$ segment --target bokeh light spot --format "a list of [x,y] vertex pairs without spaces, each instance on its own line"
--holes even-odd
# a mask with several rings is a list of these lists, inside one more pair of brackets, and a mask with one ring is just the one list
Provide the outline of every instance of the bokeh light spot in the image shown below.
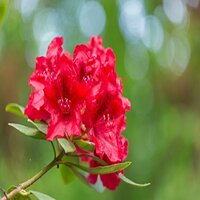
[[184,72],[187,67],[188,63],[190,59],[190,56],[191,52],[189,43],[187,39],[188,38],[184,38],[177,37],[173,38],[176,51],[175,49],[175,65],[172,66],[172,70],[175,74],[180,75]]
[[59,22],[59,16],[57,12],[52,9],[44,9],[37,13],[35,17],[34,16],[33,29],[34,36],[38,44],[39,48],[39,52],[37,52],[41,55],[45,55],[47,46],[53,38],[57,36],[61,36],[62,30],[62,28],[58,22]]
[[182,23],[183,20],[186,13],[186,9],[184,3],[183,4],[182,0],[163,0],[163,6],[165,13],[170,21],[176,24],[178,24]]
[[157,52],[160,48],[162,46],[164,34],[163,32],[163,28],[161,23],[158,18],[157,18],[153,16],[147,16],[145,20],[145,30],[144,35],[142,39],[145,46],[151,50],[155,52]]
[[38,0],[16,0],[15,3],[15,5],[20,12],[21,12],[23,19],[24,20],[26,21],[33,13],[35,9],[36,9],[38,4]]
[[161,50],[157,56],[157,60],[158,62],[161,66],[169,68],[173,73],[179,76],[180,75],[184,72],[188,65],[190,59],[191,53],[191,51],[189,43],[187,38],[186,37],[177,35],[178,36],[169,36],[166,40]]
[[148,70],[149,64],[149,57],[146,48],[141,44],[136,46],[131,46],[127,47],[125,58],[125,66],[128,74],[131,78],[135,80],[139,80],[144,78]]
[[165,39],[164,43],[162,47],[158,53],[157,56],[157,60],[160,65],[165,68],[170,68],[171,64],[172,65],[175,54],[175,47],[173,41],[167,33],[166,31],[165,35]]
[[89,1],[86,3],[82,4],[81,9],[80,7],[79,20],[80,28],[84,35],[88,36],[89,37],[92,35],[99,35],[104,29],[106,21],[106,15],[104,9],[100,3],[96,1]]
[[122,2],[120,8],[121,12],[119,20],[119,23],[121,30],[125,36],[128,40],[137,40],[141,38],[142,38],[143,35],[145,30],[145,12],[144,8],[143,1],[139,0],[130,0],[123,3]]

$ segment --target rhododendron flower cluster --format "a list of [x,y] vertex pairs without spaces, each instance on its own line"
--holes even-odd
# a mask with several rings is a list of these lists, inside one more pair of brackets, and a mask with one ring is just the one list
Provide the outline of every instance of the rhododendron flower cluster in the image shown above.
[[[122,132],[126,129],[125,116],[125,112],[130,109],[130,102],[122,96],[122,83],[116,72],[116,60],[112,49],[103,47],[101,38],[97,36],[93,36],[87,44],[77,45],[72,56],[62,48],[63,38],[59,37],[55,38],[50,44],[47,51],[46,56],[36,57],[36,68],[29,80],[29,84],[33,89],[24,113],[32,120],[40,120],[48,124],[46,139],[50,141],[57,138],[64,138],[73,142],[77,138],[94,143],[94,148],[93,152],[84,152],[98,157],[109,165],[123,162],[126,158],[128,151],[128,141],[122,136]],[[91,184],[95,184],[99,175],[103,185],[109,189],[114,190],[120,183],[119,173],[124,173],[120,171],[111,174],[97,175],[92,174],[88,175],[88,180]],[[81,160],[88,162],[91,168],[101,165],[91,158]],[[77,153],[84,151],[77,147]]]

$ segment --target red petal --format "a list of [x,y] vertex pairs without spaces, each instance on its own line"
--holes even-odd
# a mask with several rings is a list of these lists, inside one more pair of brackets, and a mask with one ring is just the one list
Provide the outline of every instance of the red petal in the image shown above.
[[73,55],[74,55],[74,61],[76,62],[78,60],[82,62],[88,58],[88,54],[89,50],[87,46],[85,45],[77,45],[75,48]]
[[[92,184],[95,184],[97,180],[98,176],[98,175],[93,174],[89,174],[87,178],[88,182]],[[91,168],[96,167],[98,166],[97,162],[93,160],[90,161],[90,166]]]
[[110,174],[100,175],[101,180],[104,186],[111,190],[115,190],[120,184],[120,179],[116,173],[114,173]]
[[123,106],[125,110],[130,110],[131,108],[131,104],[129,100],[127,98],[123,97],[122,98]]
[[46,69],[47,67],[48,69],[48,62],[47,58],[43,56],[40,56],[36,58],[36,70],[41,70],[42,71]]
[[68,135],[71,136],[80,136],[82,134],[81,127],[82,120],[81,117],[81,111],[80,111],[82,107],[82,105],[78,106],[77,104],[76,108],[74,108],[70,114],[70,115],[67,122],[66,130]]
[[51,112],[51,119],[48,126],[48,130],[46,138],[48,140],[53,140],[55,138],[60,138],[65,137],[66,131],[66,122],[61,118],[59,114],[52,114]]
[[89,174],[87,178],[88,182],[91,184],[95,184],[97,181],[98,175],[93,174]]
[[32,102],[32,106],[38,110],[40,110],[40,109],[44,104],[44,91],[43,90],[40,90],[33,92],[30,98],[33,97]]
[[49,113],[45,110],[43,104],[44,106],[44,94],[42,90],[40,91],[35,91],[30,95],[28,104],[25,109],[25,113],[30,119],[35,120],[37,119],[46,121],[47,120],[50,118]]
[[63,38],[61,37],[58,37],[54,38],[48,47],[47,54],[47,58],[52,58],[50,57],[56,56],[62,52],[62,50]]
[[88,46],[91,48],[102,48],[102,43],[103,45],[102,38],[99,36],[92,36],[89,42],[88,41]]
[[111,131],[105,132],[107,131],[102,131],[104,132],[99,132],[97,136],[91,136],[92,141],[95,143],[96,149],[96,154],[102,159],[105,154],[111,162],[119,162],[123,161],[126,157],[128,152],[128,143],[126,139],[119,135],[117,135]]
[[46,121],[50,118],[50,114],[42,107],[42,108],[39,109],[41,110],[37,110],[29,103],[26,107],[24,114],[28,116],[28,118],[29,118],[34,121],[35,120],[39,120]]

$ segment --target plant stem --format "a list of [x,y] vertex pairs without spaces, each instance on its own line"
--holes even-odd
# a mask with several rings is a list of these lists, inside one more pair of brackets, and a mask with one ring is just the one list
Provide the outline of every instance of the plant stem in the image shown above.
[[7,195],[4,189],[0,188],[0,190],[6,198],[7,199],[8,199]]
[[57,157],[56,156],[52,162],[51,162],[35,175],[33,177],[22,183],[12,191],[0,199],[1,200],[6,200],[11,198],[22,190],[27,188],[29,187],[39,179],[52,168],[57,165],[58,161],[62,161],[61,160],[65,153],[64,152],[63,150]]
[[54,158],[56,158],[56,151],[53,141],[51,141],[52,149],[53,147]]

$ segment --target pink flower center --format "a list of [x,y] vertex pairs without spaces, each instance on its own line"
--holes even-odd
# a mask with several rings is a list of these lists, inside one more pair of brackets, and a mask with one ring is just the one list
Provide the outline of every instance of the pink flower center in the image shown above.
[[113,117],[111,117],[109,113],[108,114],[104,114],[103,116],[103,120],[106,121],[106,125],[108,126],[112,126],[113,124]]
[[58,105],[60,109],[60,111],[64,114],[69,114],[70,112],[71,105],[71,101],[69,99],[65,97],[66,98],[60,98],[58,101]]
[[46,81],[51,80],[56,80],[56,79],[55,75],[53,71],[46,67],[42,72],[39,72],[39,74],[42,78],[43,76]]
[[90,74],[83,76],[83,80],[85,83],[89,83],[91,81],[92,77],[92,75]]

